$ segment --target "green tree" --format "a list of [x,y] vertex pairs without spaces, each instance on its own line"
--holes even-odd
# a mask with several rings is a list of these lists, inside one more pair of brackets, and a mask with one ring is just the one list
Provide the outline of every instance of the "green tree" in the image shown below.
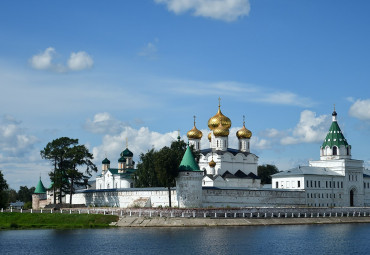
[[27,186],[20,186],[20,190],[19,188],[17,195],[17,200],[21,201],[25,203],[32,201],[32,194],[34,193],[35,189],[35,187],[28,188]]
[[[70,201],[70,205],[72,205],[72,197],[75,192],[75,186],[82,186],[87,184],[87,180],[92,176],[92,172],[97,172],[97,166],[92,162],[93,158],[93,154],[91,154],[85,145],[75,145],[67,151],[66,158],[69,163],[69,166],[66,172],[66,176],[68,180],[69,185]],[[78,168],[82,166],[86,167],[84,172],[81,172]]]
[[272,175],[279,172],[278,168],[275,165],[266,164],[258,166],[257,172],[258,170],[258,175],[261,179],[261,184],[271,184],[272,178],[271,180],[271,175]]
[[6,207],[8,202],[8,198],[7,193],[8,185],[3,175],[1,169],[0,171],[0,208],[4,208]]
[[179,140],[172,142],[170,147],[164,147],[159,151],[155,154],[154,161],[155,170],[157,174],[159,181],[161,185],[168,188],[169,202],[169,207],[172,207],[171,198],[171,192],[170,188],[175,186],[175,179],[178,174],[178,169],[186,149],[186,143],[181,140]]
[[145,153],[146,154],[142,153],[140,155],[140,160],[137,166],[137,170],[134,177],[135,179],[135,186],[138,187],[156,187],[160,186],[160,185],[154,165],[154,160],[157,152],[153,149],[152,149]]
[[6,191],[6,195],[8,203],[8,204],[11,203],[16,202],[18,200],[18,196],[17,192],[13,189],[9,189],[7,190]]

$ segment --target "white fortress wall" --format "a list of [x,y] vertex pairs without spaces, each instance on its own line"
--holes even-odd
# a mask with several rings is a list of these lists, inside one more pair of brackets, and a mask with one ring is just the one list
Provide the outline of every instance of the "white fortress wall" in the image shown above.
[[305,192],[296,190],[295,191],[289,190],[265,190],[261,189],[257,190],[251,189],[223,189],[207,188],[203,188],[203,207],[242,207],[257,206],[261,207],[272,206],[272,207],[279,206],[301,206],[305,205],[306,201],[305,196]]

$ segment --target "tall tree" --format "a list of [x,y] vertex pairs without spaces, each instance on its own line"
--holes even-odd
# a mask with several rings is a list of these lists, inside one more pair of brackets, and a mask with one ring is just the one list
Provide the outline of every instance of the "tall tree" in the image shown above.
[[163,147],[155,156],[154,160],[155,170],[157,174],[160,183],[164,186],[168,188],[169,202],[169,207],[172,207],[171,198],[171,187],[175,186],[175,179],[178,174],[178,169],[186,149],[186,143],[180,139],[176,141],[172,142],[170,147]]
[[7,193],[8,185],[3,175],[1,169],[0,172],[0,208],[5,208],[7,205],[8,200]]
[[[77,145],[67,150],[66,158],[69,162],[69,166],[66,172],[66,176],[69,182],[70,204],[72,206],[72,197],[75,192],[75,186],[81,186],[86,185],[86,180],[92,176],[92,172],[97,172],[97,166],[92,162],[93,158],[93,154],[91,154],[85,145]],[[81,172],[78,168],[84,166],[86,167],[84,172]]]
[[66,176],[66,172],[71,163],[66,160],[67,151],[78,143],[78,139],[73,139],[66,137],[62,137],[52,141],[48,143],[44,149],[40,151],[41,157],[44,159],[50,160],[54,168],[49,174],[52,184],[54,200],[54,204],[56,204],[56,197],[58,192],[59,199],[59,203],[61,203],[66,190],[69,187]]
[[272,175],[279,172],[278,168],[274,165],[266,164],[264,165],[259,165],[257,169],[258,175],[261,179],[261,184],[271,184],[272,179],[271,176]]
[[146,154],[141,153],[140,156],[140,161],[137,166],[137,170],[135,174],[135,186],[138,187],[156,187],[160,186],[160,185],[155,169],[154,163],[153,163],[157,152],[153,149],[152,149],[145,153]]
[[32,201],[32,194],[34,193],[35,189],[35,187],[28,188],[27,186],[20,186],[20,188],[17,193],[17,200],[24,202],[24,203]]

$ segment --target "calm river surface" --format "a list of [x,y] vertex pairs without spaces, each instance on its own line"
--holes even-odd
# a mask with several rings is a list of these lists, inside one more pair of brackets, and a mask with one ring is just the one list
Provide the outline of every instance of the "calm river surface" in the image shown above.
[[0,231],[0,254],[106,254],[214,254],[370,254],[370,224],[337,224],[335,225],[306,225],[284,226],[232,227],[184,228],[132,228],[98,229],[64,230],[14,230]]

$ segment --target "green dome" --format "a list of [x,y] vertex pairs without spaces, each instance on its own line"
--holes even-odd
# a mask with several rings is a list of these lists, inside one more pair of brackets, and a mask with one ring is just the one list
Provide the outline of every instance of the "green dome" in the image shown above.
[[126,158],[122,156],[122,157],[118,159],[118,162],[126,162]]
[[41,178],[40,178],[38,183],[34,192],[34,194],[45,194],[46,192],[46,190],[41,180]]
[[[335,146],[339,148],[342,144],[343,145],[346,147],[350,146],[344,136],[336,120],[333,120],[331,126],[327,135],[321,147],[324,148],[327,146],[331,148],[333,148],[333,146]],[[338,114],[334,111],[332,115],[335,116]]]
[[121,152],[120,156],[123,157],[133,157],[133,153],[127,148],[125,150]]
[[110,162],[106,157],[102,162],[102,164],[110,164]]
[[179,171],[200,171],[200,169],[194,158],[194,157],[191,151],[189,146],[188,146],[185,152],[179,167]]

